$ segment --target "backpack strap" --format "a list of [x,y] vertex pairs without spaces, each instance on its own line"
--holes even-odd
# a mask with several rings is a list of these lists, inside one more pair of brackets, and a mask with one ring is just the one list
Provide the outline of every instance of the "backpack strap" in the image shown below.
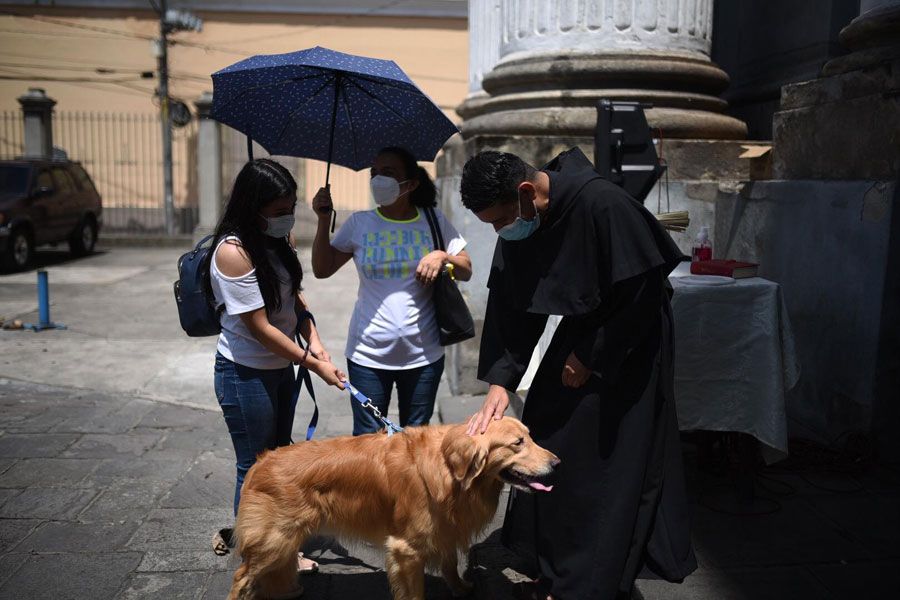
[[[319,411],[310,373],[308,368],[301,365],[298,368],[294,385],[291,402],[293,406],[296,406],[303,387],[305,386],[310,395],[314,405],[314,410],[307,428],[306,441],[311,440],[317,427]],[[299,331],[301,323],[308,319],[315,323],[315,319],[311,313],[305,310],[301,311],[296,311],[298,320],[295,335],[296,341],[301,348],[305,348]]]
[[214,234],[211,234],[204,237],[196,244],[194,249],[192,253],[192,257],[199,253],[203,249],[203,245],[214,237]]

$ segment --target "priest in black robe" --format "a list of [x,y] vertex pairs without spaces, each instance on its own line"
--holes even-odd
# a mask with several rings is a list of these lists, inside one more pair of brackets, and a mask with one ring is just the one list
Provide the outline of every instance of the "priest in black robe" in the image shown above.
[[538,171],[511,153],[482,152],[465,163],[461,185],[462,202],[481,220],[494,226],[499,235],[488,284],[489,294],[481,343],[478,377],[491,385],[483,406],[469,421],[469,434],[482,434],[490,420],[501,418],[508,405],[507,391],[516,391],[550,314],[563,317],[533,380],[524,407],[523,419],[535,441],[561,458],[551,493],[527,494],[513,490],[504,525],[504,544],[533,558],[541,576],[518,593],[526,598],[566,600],[608,600],[630,596],[637,574],[645,568],[670,581],[680,581],[697,567],[690,543],[689,518],[673,393],[672,316],[667,276],[684,257],[654,216],[622,189],[599,176],[578,148],[564,152]]

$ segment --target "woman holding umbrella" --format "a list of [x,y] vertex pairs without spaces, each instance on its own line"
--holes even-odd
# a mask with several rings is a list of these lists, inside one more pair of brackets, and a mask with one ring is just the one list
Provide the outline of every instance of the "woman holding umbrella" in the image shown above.
[[[427,424],[432,416],[438,386],[444,365],[443,348],[440,344],[430,286],[443,269],[451,269],[457,280],[468,280],[472,273],[471,260],[464,249],[466,242],[444,216],[436,210],[437,221],[446,244],[446,251],[437,250],[423,210],[436,206],[436,188],[425,170],[418,165],[412,153],[401,147],[389,147],[377,152],[371,168],[371,192],[377,208],[353,213],[329,242],[329,229],[332,201],[329,187],[321,188],[312,202],[319,219],[312,254],[313,272],[318,279],[330,277],[352,258],[359,276],[358,299],[351,319],[346,350],[349,379],[383,414],[387,413],[393,386],[397,387],[401,427]],[[381,425],[356,402],[351,400],[354,418],[353,435],[376,432]]]

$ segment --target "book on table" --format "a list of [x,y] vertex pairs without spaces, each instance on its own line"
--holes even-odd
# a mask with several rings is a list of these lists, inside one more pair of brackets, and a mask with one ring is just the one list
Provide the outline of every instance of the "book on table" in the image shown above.
[[757,276],[758,264],[733,260],[719,259],[711,259],[713,260],[699,261],[692,262],[690,270],[693,275],[714,275],[730,277],[737,279]]

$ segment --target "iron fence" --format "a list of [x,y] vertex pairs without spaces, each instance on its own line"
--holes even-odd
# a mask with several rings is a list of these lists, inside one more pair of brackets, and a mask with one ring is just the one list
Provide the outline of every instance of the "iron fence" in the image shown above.
[[[161,125],[157,114],[68,111],[56,111],[52,120],[53,143],[56,156],[61,150],[71,160],[80,162],[94,182],[103,200],[104,232],[136,234],[157,234],[165,232],[165,222]],[[177,232],[191,233],[198,222],[196,159],[196,122],[192,121],[188,126],[173,131],[173,193]],[[7,159],[21,156],[23,152],[22,114],[18,112],[0,112],[0,156]]]
[[[53,117],[53,133],[54,145],[64,150],[70,159],[79,161],[91,176],[103,199],[104,213],[104,230],[109,232],[150,233],[165,233],[162,145],[162,133],[159,117],[154,114],[103,113],[99,112],[58,112]],[[191,234],[198,221],[196,162],[196,124],[193,120],[187,127],[173,130],[172,156],[173,162],[173,195],[177,232]]]
[[0,113],[0,159],[10,159],[18,157],[22,155],[24,151],[23,117],[21,112],[4,111]]

